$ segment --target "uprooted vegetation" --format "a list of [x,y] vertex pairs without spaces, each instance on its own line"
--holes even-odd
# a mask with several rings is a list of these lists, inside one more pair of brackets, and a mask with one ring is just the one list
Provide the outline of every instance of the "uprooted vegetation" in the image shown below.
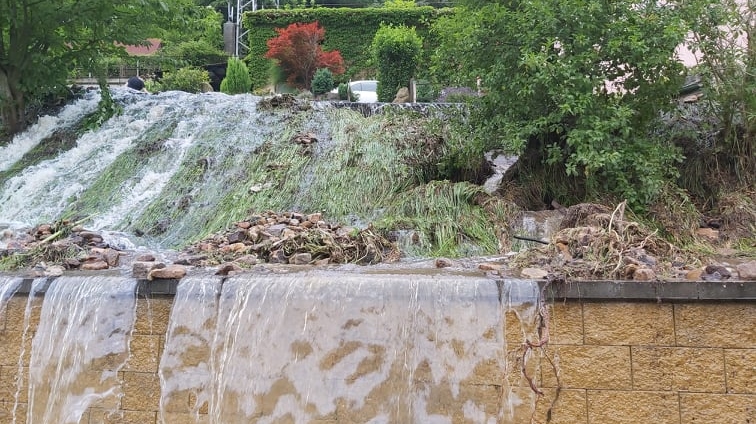
[[243,265],[251,265],[262,262],[269,263],[314,264],[323,265],[331,263],[338,264],[348,263],[371,264],[396,261],[400,256],[396,246],[371,227],[361,229],[324,221],[321,214],[317,213],[307,215],[291,212],[278,214],[270,211],[265,213],[252,215],[246,219],[235,223],[233,227],[227,231],[215,234],[185,249],[184,261],[194,265],[209,266],[235,261]]
[[581,204],[569,209],[558,232],[552,238],[553,242],[541,248],[526,251],[515,258],[514,265],[518,267],[538,266],[565,279],[618,279],[655,280],[659,274],[671,277],[674,262],[679,267],[696,263],[694,259],[685,256],[684,252],[664,239],[655,231],[627,216],[624,201],[613,210],[601,205],[589,204]]

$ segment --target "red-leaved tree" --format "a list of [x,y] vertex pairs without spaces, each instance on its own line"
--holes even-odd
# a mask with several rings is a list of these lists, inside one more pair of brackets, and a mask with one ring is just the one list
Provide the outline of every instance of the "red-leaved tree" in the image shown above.
[[324,40],[325,30],[316,22],[311,23],[294,23],[285,28],[276,28],[278,36],[267,41],[268,51],[265,56],[266,58],[275,59],[287,78],[286,82],[295,87],[310,89],[312,79],[317,69],[326,68],[336,75],[344,72],[343,60],[339,51],[324,52],[320,44]]

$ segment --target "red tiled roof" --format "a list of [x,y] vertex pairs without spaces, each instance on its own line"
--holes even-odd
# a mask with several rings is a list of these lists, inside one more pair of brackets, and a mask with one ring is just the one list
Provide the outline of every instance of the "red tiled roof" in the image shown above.
[[161,46],[161,40],[156,38],[149,38],[145,41],[147,41],[148,45],[140,46],[142,45],[125,45],[124,47],[127,53],[132,56],[146,56],[154,54]]

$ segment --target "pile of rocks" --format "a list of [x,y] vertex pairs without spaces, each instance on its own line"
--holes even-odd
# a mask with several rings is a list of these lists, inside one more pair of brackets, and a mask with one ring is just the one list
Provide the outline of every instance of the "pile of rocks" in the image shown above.
[[187,248],[175,263],[179,264],[203,266],[213,266],[225,264],[220,270],[224,273],[261,263],[280,263],[300,265],[323,265],[331,263],[347,263],[370,264],[393,261],[399,258],[399,252],[396,246],[371,228],[361,229],[324,221],[321,213],[304,214],[293,212],[276,213],[268,212],[254,215],[244,220],[237,222],[227,231],[213,235]]
[[117,249],[111,248],[101,233],[85,229],[80,225],[65,220],[51,224],[42,224],[25,232],[13,232],[7,229],[3,233],[3,243],[0,252],[0,257],[8,257],[14,259],[18,267],[33,267],[32,276],[52,276],[61,275],[64,270],[84,270],[88,271],[105,270],[119,266],[120,258],[124,253]]

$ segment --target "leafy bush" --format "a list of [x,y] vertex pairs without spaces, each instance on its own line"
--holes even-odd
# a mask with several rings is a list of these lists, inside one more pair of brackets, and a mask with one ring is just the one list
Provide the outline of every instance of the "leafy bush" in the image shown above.
[[341,83],[338,87],[338,94],[340,100],[346,100],[350,101],[355,102],[359,100],[359,94],[353,92],[347,83]]
[[416,83],[416,102],[431,102],[435,101],[438,97],[439,93],[437,87],[428,80],[418,80]]
[[[481,3],[475,0],[462,0],[463,6],[453,18],[441,18],[434,27],[442,42],[435,56],[434,75],[442,82],[472,86],[479,75],[484,94],[472,112],[472,119],[481,151],[492,148],[504,148],[530,158],[529,170],[548,167],[583,186],[585,196],[594,198],[608,194],[627,199],[630,205],[642,208],[650,202],[665,182],[675,177],[675,165],[681,156],[672,146],[649,137],[649,127],[670,104],[682,83],[682,65],[673,59],[675,48],[684,40],[687,30],[677,9],[652,0],[631,3],[596,0],[537,0]],[[553,199],[572,194],[554,190],[546,196]]]
[[400,87],[409,87],[410,80],[413,76],[418,63],[422,47],[422,40],[416,33],[415,29],[404,26],[396,26],[382,25],[374,37],[371,48],[373,56],[378,68],[378,85],[377,92],[379,102],[391,102]]
[[316,71],[312,81],[312,91],[314,95],[323,94],[329,92],[333,88],[334,84],[333,74],[329,69],[325,68],[321,68]]
[[159,54],[164,60],[173,59],[183,66],[200,66],[210,64],[221,63],[226,60],[227,56],[224,52],[207,41],[208,40],[196,40],[186,41],[175,44],[170,44],[164,47]]
[[167,91],[174,90],[196,93],[201,92],[204,85],[210,82],[208,71],[190,67],[186,67],[173,71],[164,73],[160,83],[163,90]]
[[221,92],[228,94],[236,94],[249,93],[251,86],[251,79],[245,63],[240,58],[229,58],[227,65],[225,78],[222,81],[220,87]]

